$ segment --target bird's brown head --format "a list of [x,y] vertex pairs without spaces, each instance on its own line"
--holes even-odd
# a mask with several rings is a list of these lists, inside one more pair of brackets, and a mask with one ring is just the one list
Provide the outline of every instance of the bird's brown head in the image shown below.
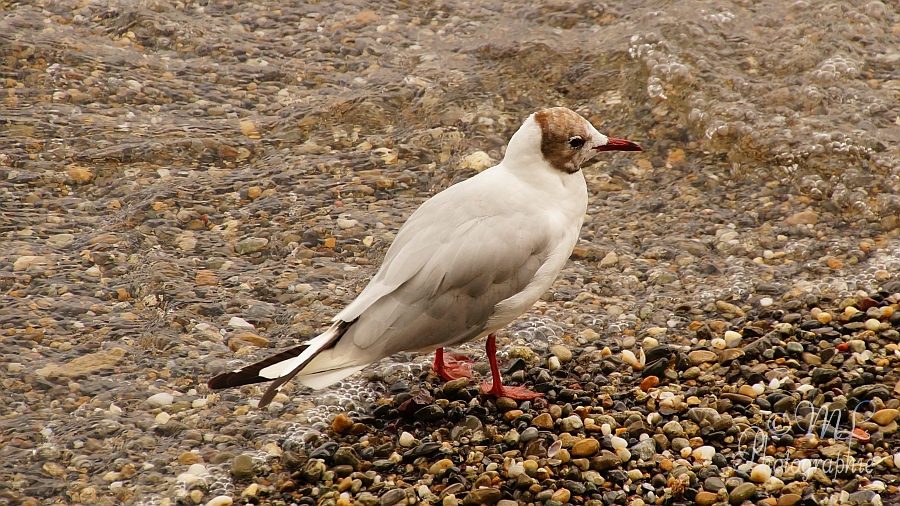
[[533,116],[541,131],[540,151],[543,157],[554,169],[571,174],[580,170],[583,163],[593,157],[598,151],[642,151],[640,146],[628,140],[609,138],[599,132],[583,117],[569,109],[562,107],[554,107],[536,112]]

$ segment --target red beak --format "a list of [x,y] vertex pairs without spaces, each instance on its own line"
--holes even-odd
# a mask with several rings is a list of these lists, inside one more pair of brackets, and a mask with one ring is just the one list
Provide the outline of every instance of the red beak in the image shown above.
[[607,144],[592,148],[599,151],[612,151],[616,150],[621,151],[643,151],[639,145],[630,141],[622,139],[608,138]]

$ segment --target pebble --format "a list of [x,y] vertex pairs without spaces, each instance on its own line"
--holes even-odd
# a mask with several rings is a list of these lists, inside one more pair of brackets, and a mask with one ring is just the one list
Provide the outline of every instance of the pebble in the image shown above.
[[415,443],[415,439],[413,435],[405,431],[401,433],[398,439],[398,444],[403,447],[411,447]]
[[655,387],[659,385],[660,381],[658,377],[651,375],[643,379],[640,384],[640,389],[645,392],[649,391],[650,389]]
[[206,506],[229,506],[233,504],[233,499],[229,496],[221,495],[213,498],[206,503]]
[[704,445],[697,448],[693,450],[691,454],[695,459],[703,461],[711,461],[714,456],[716,452],[715,448],[711,446]]
[[341,434],[347,433],[354,424],[354,423],[346,414],[341,413],[334,417],[332,424],[332,428],[336,433]]
[[756,464],[752,469],[750,475],[750,479],[757,483],[763,483],[767,481],[772,475],[772,470],[770,466],[766,464]]
[[668,422],[662,427],[662,431],[665,435],[671,439],[685,436],[685,432],[682,426],[679,422],[673,420]]
[[739,347],[744,337],[739,333],[731,330],[729,330],[724,333],[724,338],[727,348],[734,348]]
[[577,415],[572,415],[559,420],[559,427],[562,432],[571,432],[576,431],[580,429],[584,426],[581,418]]
[[793,493],[788,493],[780,496],[776,501],[776,506],[794,506],[800,502],[802,498],[799,494]]
[[500,501],[503,495],[499,489],[493,488],[482,488],[474,490],[467,494],[462,504],[466,506],[489,505],[493,505]]
[[750,483],[742,483],[729,492],[729,501],[732,506],[740,505],[744,501],[750,499],[756,492],[756,488],[754,484]]
[[549,350],[560,362],[564,364],[569,362],[573,359],[573,355],[571,351],[567,347],[560,345],[552,345]]
[[596,454],[600,449],[600,442],[594,438],[585,438],[575,443],[571,449],[571,455],[576,458],[581,457],[590,457]]
[[568,503],[571,497],[571,492],[565,488],[561,488],[555,491],[554,491],[550,499],[559,503],[563,504]]
[[714,352],[706,350],[694,350],[689,353],[688,356],[689,359],[693,365],[699,365],[705,363],[710,363],[718,361],[718,355]]
[[701,491],[696,494],[694,501],[697,505],[702,506],[710,506],[718,501],[718,495],[714,493],[706,491]]
[[244,454],[236,456],[232,461],[231,471],[235,478],[240,480],[250,478],[254,475],[254,466],[252,458],[249,455]]
[[168,393],[164,392],[160,392],[149,397],[145,402],[149,407],[153,408],[157,408],[169,406],[173,404],[174,400],[174,396]]
[[896,420],[900,414],[900,410],[892,408],[885,408],[877,411],[871,416],[872,421],[876,423],[881,426],[887,426]]

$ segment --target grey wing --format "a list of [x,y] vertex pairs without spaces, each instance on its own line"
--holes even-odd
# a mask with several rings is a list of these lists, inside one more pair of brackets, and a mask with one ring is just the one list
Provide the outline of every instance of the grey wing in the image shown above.
[[374,277],[356,299],[333,318],[333,320],[353,321],[374,302],[397,289],[419,273],[432,258],[447,245],[465,236],[470,228],[476,226],[479,219],[500,214],[496,199],[492,199],[490,188],[483,184],[477,184],[479,179],[490,171],[486,172],[450,187],[422,204],[408,219],[389,248],[380,268]]
[[[459,225],[450,227],[453,233],[437,234],[442,240],[432,247],[412,250],[408,257],[400,255],[393,261],[403,260],[413,266],[421,266],[406,280],[371,303],[358,315],[358,320],[344,338],[358,348],[376,347],[383,357],[403,350],[426,350],[463,342],[475,338],[483,331],[499,303],[522,292],[532,281],[552,250],[548,234],[534,232],[545,227],[537,216],[493,216],[469,218]],[[446,224],[452,217],[446,215],[443,229],[447,230]],[[425,227],[420,233],[428,234],[431,227]]]

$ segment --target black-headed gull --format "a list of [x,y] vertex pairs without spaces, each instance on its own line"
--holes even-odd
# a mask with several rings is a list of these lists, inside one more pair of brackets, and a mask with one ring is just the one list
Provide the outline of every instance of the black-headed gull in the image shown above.
[[497,363],[495,333],[527,310],[549,289],[576,245],[589,199],[581,165],[601,151],[642,151],[636,143],[602,135],[586,120],[568,108],[557,107],[534,112],[511,138],[503,162],[437,194],[419,207],[400,229],[377,274],[355,300],[333,318],[334,324],[324,333],[300,345],[253,364],[213,377],[207,385],[216,389],[274,380],[258,403],[265,407],[289,380],[296,376],[300,382],[316,390],[326,387],[383,358],[404,351],[437,351],[433,368],[444,380],[470,375],[470,365],[455,356],[447,364],[442,349],[486,336],[492,379],[481,386],[483,394],[529,400],[540,395],[523,387],[502,386]]

